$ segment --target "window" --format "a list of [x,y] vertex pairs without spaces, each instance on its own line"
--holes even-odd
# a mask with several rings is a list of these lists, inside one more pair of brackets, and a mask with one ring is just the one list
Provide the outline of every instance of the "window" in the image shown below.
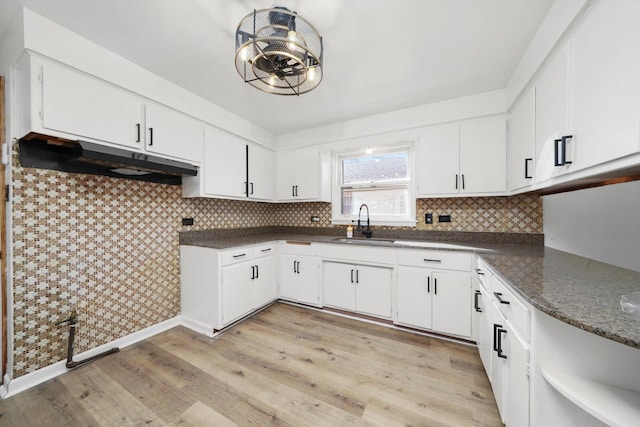
[[334,188],[333,213],[334,223],[348,223],[356,219],[361,205],[367,203],[372,225],[406,225],[410,222],[415,225],[415,202],[413,191],[411,167],[412,163],[412,151],[410,147],[399,147],[370,154],[360,153],[337,155],[335,159],[337,184]]

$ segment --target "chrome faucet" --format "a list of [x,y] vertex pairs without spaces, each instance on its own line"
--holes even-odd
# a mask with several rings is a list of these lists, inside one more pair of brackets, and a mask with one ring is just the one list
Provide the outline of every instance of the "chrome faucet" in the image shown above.
[[[367,238],[371,238],[373,232],[370,228],[369,208],[366,204],[362,204],[359,209],[357,225],[356,231],[361,233],[362,234]],[[362,208],[365,207],[367,212],[367,221],[366,226],[363,227],[361,224],[361,216]]]

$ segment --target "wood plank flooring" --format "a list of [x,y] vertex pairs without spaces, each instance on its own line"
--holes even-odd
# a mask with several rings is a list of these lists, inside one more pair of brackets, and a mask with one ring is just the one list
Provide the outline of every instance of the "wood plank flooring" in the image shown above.
[[300,307],[277,303],[214,338],[205,337],[182,327],[177,327],[0,402],[0,426],[84,426],[103,425],[248,426],[501,426],[500,419],[490,386],[475,348],[341,317]]

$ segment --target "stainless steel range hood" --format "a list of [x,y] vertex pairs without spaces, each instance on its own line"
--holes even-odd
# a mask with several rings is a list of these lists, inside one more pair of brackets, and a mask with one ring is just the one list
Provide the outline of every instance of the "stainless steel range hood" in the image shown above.
[[198,168],[188,163],[171,160],[147,154],[102,145],[85,141],[71,141],[38,134],[30,134],[19,141],[19,160],[22,167],[29,167],[47,169],[76,173],[99,175],[153,182],[176,185],[181,184],[183,175],[190,176],[197,176]]

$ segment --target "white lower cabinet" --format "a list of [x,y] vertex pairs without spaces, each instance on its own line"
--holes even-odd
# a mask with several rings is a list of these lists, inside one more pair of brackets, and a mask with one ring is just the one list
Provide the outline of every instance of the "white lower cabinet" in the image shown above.
[[210,334],[215,330],[219,330],[257,309],[273,301],[278,297],[275,265],[276,259],[276,247],[274,242],[259,245],[238,247],[223,250],[194,246],[180,246],[181,282],[181,313],[186,323],[203,332]]
[[321,305],[320,297],[319,262],[316,245],[281,242],[279,246],[279,278],[280,298],[296,302],[317,306]]
[[441,333],[470,338],[471,334],[471,292],[470,255],[463,253],[411,250],[398,252],[396,308],[397,308],[396,323],[405,325],[433,330]]
[[392,268],[347,264],[336,262],[323,262],[323,271],[324,304],[328,306],[378,317],[391,318],[392,307],[391,302]]

